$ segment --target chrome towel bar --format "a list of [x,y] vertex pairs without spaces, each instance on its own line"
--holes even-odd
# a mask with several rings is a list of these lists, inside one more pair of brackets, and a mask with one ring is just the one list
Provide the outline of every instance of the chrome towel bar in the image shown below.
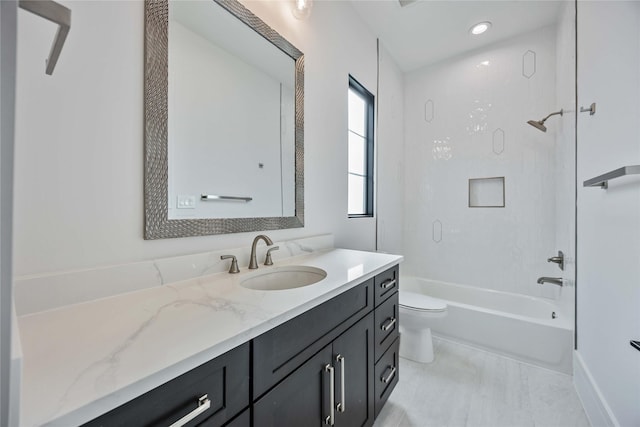
[[583,183],[583,187],[599,187],[603,189],[608,189],[608,181],[627,175],[640,174],[640,165],[632,165],[630,166],[626,166],[601,175],[585,181]]
[[205,194],[201,194],[201,200],[204,201],[226,200],[231,201],[242,201],[247,202],[252,201],[252,197],[231,196],[211,195]]
[[59,25],[58,29],[47,60],[45,74],[52,75],[58,60],[71,26],[71,10],[66,7],[59,4],[52,0],[19,0],[19,6],[23,9]]

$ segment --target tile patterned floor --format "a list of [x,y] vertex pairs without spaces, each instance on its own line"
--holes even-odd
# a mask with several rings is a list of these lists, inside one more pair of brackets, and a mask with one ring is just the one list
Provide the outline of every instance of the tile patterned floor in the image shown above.
[[557,427],[590,426],[576,392],[570,376],[525,364],[491,353],[443,340],[434,339],[436,359],[432,364],[420,364],[404,359],[400,360],[400,381],[379,416],[373,427],[441,427],[464,426],[509,427],[531,426],[535,427],[550,426]]

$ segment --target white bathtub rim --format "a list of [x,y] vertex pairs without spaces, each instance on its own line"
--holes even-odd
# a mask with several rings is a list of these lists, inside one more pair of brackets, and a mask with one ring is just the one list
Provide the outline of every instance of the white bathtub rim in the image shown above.
[[501,294],[538,302],[543,302],[551,306],[558,317],[552,319],[540,318],[525,316],[475,305],[468,304],[440,297],[436,297],[424,292],[423,293],[432,297],[437,298],[447,303],[448,306],[454,306],[466,309],[473,310],[520,320],[573,331],[573,317],[569,314],[565,314],[566,310],[554,301],[543,297],[537,297],[510,292],[476,287],[468,285],[423,278],[418,276],[400,276],[400,282],[402,287],[403,280],[412,279],[419,281],[434,282],[441,284],[469,289],[478,292],[486,292],[492,294]]

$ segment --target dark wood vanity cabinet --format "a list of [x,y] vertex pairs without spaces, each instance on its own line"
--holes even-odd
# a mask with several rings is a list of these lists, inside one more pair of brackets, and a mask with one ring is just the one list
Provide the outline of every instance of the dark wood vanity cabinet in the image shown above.
[[384,272],[197,368],[90,422],[85,426],[168,426],[198,408],[198,400],[206,394],[211,407],[184,425],[214,427],[287,427],[331,425],[349,427],[371,426],[398,380],[398,266]]
[[395,266],[356,287],[264,334],[253,341],[253,384],[254,388],[253,423],[254,427],[289,426],[318,426],[329,425],[355,427],[371,426],[399,379],[397,351],[399,345],[398,320],[398,267]]

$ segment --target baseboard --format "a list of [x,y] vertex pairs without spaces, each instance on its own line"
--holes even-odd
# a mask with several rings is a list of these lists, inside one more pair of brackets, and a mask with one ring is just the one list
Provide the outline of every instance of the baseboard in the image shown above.
[[590,423],[594,427],[606,426],[609,427],[618,427],[620,426],[615,416],[607,403],[578,351],[574,351],[574,385]]

